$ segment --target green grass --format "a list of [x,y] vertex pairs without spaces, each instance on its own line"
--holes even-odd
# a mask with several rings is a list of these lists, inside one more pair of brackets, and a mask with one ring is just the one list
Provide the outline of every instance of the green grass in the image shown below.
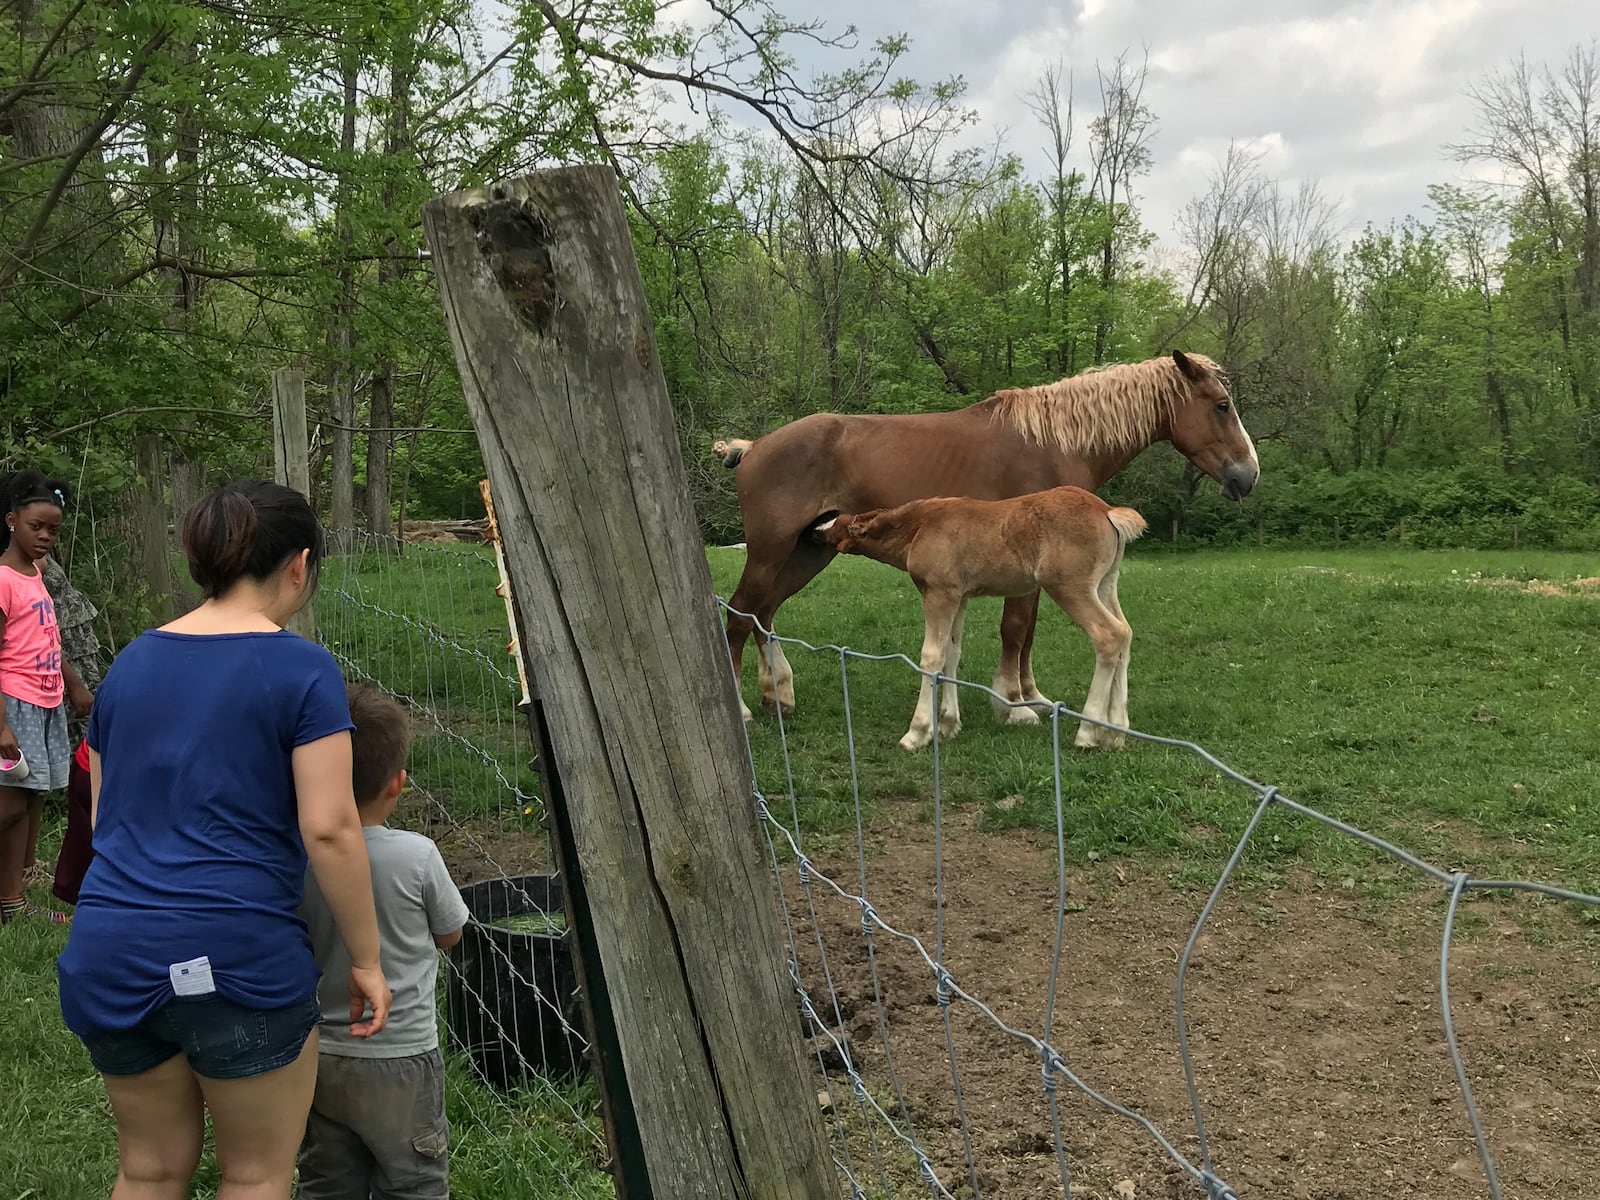
[[[0,1200],[79,1200],[108,1194],[116,1172],[116,1137],[101,1083],[80,1043],[61,1025],[54,962],[67,938],[64,928],[23,921],[0,931],[0,1095],[7,1097],[6,1133],[0,1140]],[[448,1059],[447,1107],[452,1127],[451,1195],[466,1200],[542,1200],[553,1195],[595,1200],[613,1195],[593,1139],[599,1136],[593,1085],[554,1087],[504,1098],[481,1087],[462,1058]],[[200,1200],[214,1198],[218,1177],[208,1147],[192,1196]]]
[[[1130,674],[1130,719],[1142,731],[1198,742],[1235,768],[1331,815],[1397,840],[1444,865],[1540,873],[1592,888],[1600,865],[1600,808],[1591,801],[1600,749],[1596,726],[1600,657],[1600,593],[1544,596],[1471,578],[1568,581],[1600,571],[1596,557],[1548,552],[1490,553],[1227,551],[1140,554],[1136,546],[1123,571],[1120,594],[1134,633]],[[1121,754],[1071,751],[1075,725],[1063,724],[1061,788],[1068,852],[1076,860],[1147,851],[1210,871],[1224,859],[1254,804],[1253,796],[1187,752],[1133,743]],[[962,734],[942,747],[942,791],[946,804],[983,806],[986,826],[1056,829],[1050,729],[997,726],[982,693],[965,692]],[[867,653],[919,653],[922,627],[919,600],[907,576],[863,559],[839,560],[779,613],[777,631],[816,643],[839,642]],[[854,827],[854,802],[846,745],[839,656],[791,650],[799,709],[785,724],[803,824],[825,833]],[[931,751],[909,756],[896,748],[914,707],[918,677],[903,663],[851,662],[849,674],[861,791],[868,818],[886,801],[932,799]],[[1301,861],[1323,870],[1371,860],[1371,853],[1302,819],[1279,813],[1264,825],[1250,862],[1267,871]],[[1093,657],[1083,634],[1046,601],[1033,657],[1042,692],[1074,707],[1083,704]],[[969,611],[961,675],[987,684],[997,662],[1000,601],[978,600]],[[761,784],[787,819],[784,763],[774,718],[759,713],[751,734]],[[742,551],[710,552],[718,591],[729,596],[742,566]],[[747,652],[744,692],[757,707],[754,655]]]
[[540,810],[524,813],[511,794],[513,788],[530,797],[538,792],[528,723],[516,710],[518,695],[503,600],[494,592],[498,579],[491,548],[481,545],[408,546],[401,557],[369,551],[328,560],[317,604],[318,623],[324,643],[340,658],[348,676],[374,678],[386,689],[413,702],[416,733],[411,762],[416,779],[457,816],[494,816],[503,823],[537,825]]

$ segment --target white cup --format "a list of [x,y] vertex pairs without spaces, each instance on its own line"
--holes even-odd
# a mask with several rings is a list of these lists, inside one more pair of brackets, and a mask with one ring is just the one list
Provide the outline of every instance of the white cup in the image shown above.
[[17,759],[13,761],[0,758],[0,778],[8,782],[19,782],[27,778],[30,772],[25,758],[19,749]]

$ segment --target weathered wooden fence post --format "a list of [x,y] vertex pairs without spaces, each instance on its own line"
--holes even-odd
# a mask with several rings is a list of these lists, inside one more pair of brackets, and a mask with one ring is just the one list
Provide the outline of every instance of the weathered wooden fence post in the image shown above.
[[[275,480],[310,498],[309,445],[306,417],[304,372],[296,368],[284,368],[272,372],[273,435]],[[308,639],[315,640],[314,598],[291,621],[288,628]]]
[[651,1192],[657,1200],[818,1200],[838,1193],[786,971],[773,890],[761,851],[739,710],[616,175],[609,168],[578,166],[439,197],[424,206],[423,218],[468,404],[484,454],[519,615],[519,633],[548,735],[556,829],[571,839],[560,868],[587,901],[570,922],[579,955],[602,970],[625,1090]]

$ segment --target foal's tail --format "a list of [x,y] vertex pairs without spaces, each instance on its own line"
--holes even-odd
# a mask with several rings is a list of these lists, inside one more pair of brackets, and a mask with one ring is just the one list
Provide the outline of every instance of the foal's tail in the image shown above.
[[1120,549],[1130,542],[1140,537],[1148,528],[1147,523],[1140,513],[1130,507],[1112,507],[1107,513],[1107,518],[1116,532]]
[[720,459],[723,466],[728,469],[736,468],[753,443],[750,439],[737,439],[719,440],[714,443],[712,449],[714,454]]

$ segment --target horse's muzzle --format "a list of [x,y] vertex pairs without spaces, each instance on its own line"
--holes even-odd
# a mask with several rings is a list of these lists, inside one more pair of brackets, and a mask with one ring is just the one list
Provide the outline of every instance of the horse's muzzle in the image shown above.
[[1252,491],[1259,477],[1259,468],[1251,464],[1230,464],[1224,469],[1221,481],[1221,492],[1227,499],[1235,501],[1241,500]]

